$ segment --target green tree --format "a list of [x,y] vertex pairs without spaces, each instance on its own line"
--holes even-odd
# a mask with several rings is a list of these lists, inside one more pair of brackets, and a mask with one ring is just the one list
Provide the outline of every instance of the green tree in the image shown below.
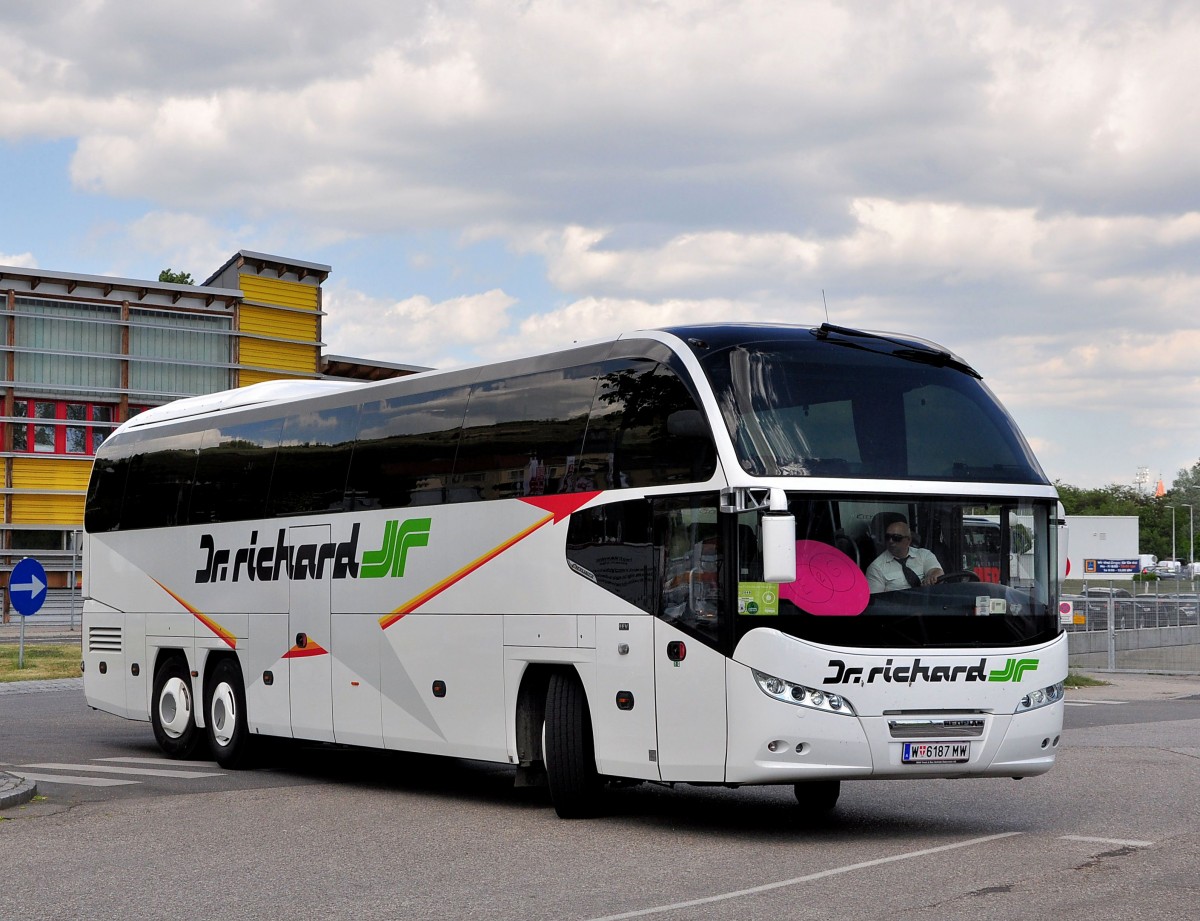
[[159,272],[158,281],[161,282],[188,285],[193,285],[194,281],[190,273],[186,272],[175,272],[170,268],[166,268]]

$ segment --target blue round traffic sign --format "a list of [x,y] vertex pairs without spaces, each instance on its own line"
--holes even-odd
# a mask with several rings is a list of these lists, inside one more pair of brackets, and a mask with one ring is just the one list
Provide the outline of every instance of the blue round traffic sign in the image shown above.
[[22,616],[28,616],[36,613],[45,602],[47,585],[46,573],[42,565],[34,558],[25,558],[15,565],[11,573],[9,581],[9,594],[12,605]]

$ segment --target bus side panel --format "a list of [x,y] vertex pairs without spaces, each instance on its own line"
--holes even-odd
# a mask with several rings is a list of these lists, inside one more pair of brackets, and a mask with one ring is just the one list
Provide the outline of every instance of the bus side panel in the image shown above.
[[[145,637],[145,615],[135,614],[125,614],[124,642],[126,663],[125,674],[127,716],[134,719],[149,720],[150,714],[154,661],[148,658]],[[138,674],[134,676],[132,666],[138,664]]]
[[82,657],[85,698],[89,706],[118,716],[146,719],[149,714],[131,714],[127,705],[128,690],[124,675],[128,673],[127,645],[129,641],[128,616],[91,599],[85,599],[83,607],[82,621],[83,629]]
[[[637,612],[630,614],[596,616],[596,664],[591,681],[584,680],[591,709],[598,768],[602,774],[659,781],[654,683],[654,618],[644,613]],[[621,710],[616,703],[619,693],[631,695],[634,702],[630,710]]]
[[380,650],[384,641],[377,618],[360,614],[333,614],[331,632],[334,731],[336,742],[380,748],[384,747],[380,682]]
[[[467,614],[445,615],[409,614],[389,626],[382,641],[380,661],[384,744],[387,748],[504,762],[508,762],[503,686],[503,617]],[[433,689],[435,681],[444,684],[445,695],[436,698]]]
[[[290,659],[285,657],[294,642],[290,634],[287,612],[256,614],[249,619],[250,640],[238,649],[242,656],[249,724],[252,732],[260,734],[287,737],[292,735],[290,715]],[[270,685],[265,683],[270,672]]]

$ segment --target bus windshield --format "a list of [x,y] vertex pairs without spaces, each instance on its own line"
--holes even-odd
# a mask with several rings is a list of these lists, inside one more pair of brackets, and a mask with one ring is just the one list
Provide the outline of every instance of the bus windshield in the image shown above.
[[761,581],[760,510],[738,514],[737,638],[755,627],[767,626],[804,639],[837,646],[905,648],[1015,646],[1049,641],[1062,631],[1052,602],[1057,596],[1056,504],[1051,500],[939,497],[789,494],[789,509],[796,518],[797,581],[778,585]]
[[948,354],[918,343],[866,335],[865,340],[824,338],[809,330],[761,331],[739,341],[689,339],[711,382],[743,470],[755,476],[808,476],[1037,484],[1046,484],[1046,477],[1010,417],[974,372]]

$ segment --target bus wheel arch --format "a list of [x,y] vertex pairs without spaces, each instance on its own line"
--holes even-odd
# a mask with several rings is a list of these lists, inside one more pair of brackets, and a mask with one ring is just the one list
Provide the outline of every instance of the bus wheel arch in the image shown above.
[[556,670],[556,666],[531,662],[525,669],[518,689],[514,719],[514,727],[518,766],[518,786],[543,786],[545,782],[545,760],[543,742],[547,692],[551,676]]
[[157,656],[153,680],[150,712],[152,728],[159,747],[171,758],[185,759],[193,755],[204,733],[197,723],[197,707],[186,656],[182,650],[161,650]]
[[205,669],[204,699],[205,732],[215,759],[224,768],[237,769],[248,765],[252,740],[249,731],[244,682],[240,665],[235,655],[209,656]]
[[547,686],[544,727],[544,756],[552,803],[560,818],[583,818],[595,815],[599,808],[602,783],[596,764],[594,738],[589,707],[583,684],[575,670],[555,670],[550,676]]

